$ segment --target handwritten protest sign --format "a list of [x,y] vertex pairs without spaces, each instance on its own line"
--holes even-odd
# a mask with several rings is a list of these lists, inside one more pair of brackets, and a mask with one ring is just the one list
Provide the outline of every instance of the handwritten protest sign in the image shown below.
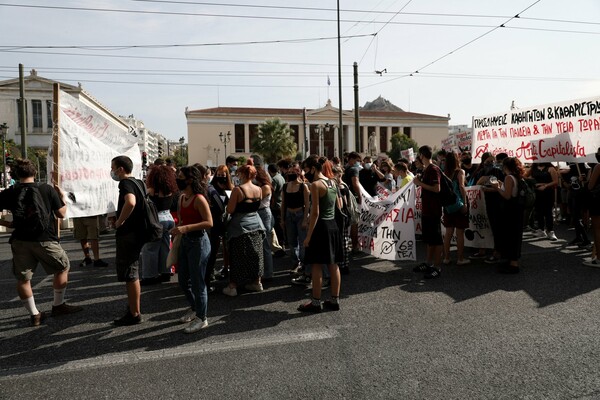
[[361,186],[361,190],[363,201],[361,205],[362,209],[361,216],[358,226],[358,232],[359,246],[361,250],[378,258],[389,260],[416,260],[416,251],[414,225],[415,191],[415,187],[412,183],[407,185],[397,192],[389,195],[384,199],[371,197]]
[[[118,125],[73,96],[60,91],[60,128],[59,132],[60,148],[58,171],[62,190],[66,193],[67,213],[68,218],[99,215],[114,212],[116,208],[118,196],[118,184],[110,177],[110,162],[115,156],[124,155],[130,157],[134,164],[133,176],[139,176],[141,169],[140,151],[136,139],[128,134],[127,127]],[[52,146],[49,147],[48,170],[52,170]]]
[[594,154],[600,145],[600,97],[585,99],[552,104],[488,115],[473,118],[472,150],[474,159],[480,158],[484,152],[490,152],[494,155],[503,152],[524,162],[543,162],[564,161],[595,162]]

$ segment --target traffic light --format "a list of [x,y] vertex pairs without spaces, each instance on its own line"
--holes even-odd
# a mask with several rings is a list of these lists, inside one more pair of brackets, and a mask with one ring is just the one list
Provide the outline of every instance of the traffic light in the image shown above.
[[142,152],[142,165],[145,166],[147,165],[147,154],[146,152]]
[[10,166],[14,163],[14,159],[10,154],[6,154],[6,159],[5,157],[6,163],[6,164]]

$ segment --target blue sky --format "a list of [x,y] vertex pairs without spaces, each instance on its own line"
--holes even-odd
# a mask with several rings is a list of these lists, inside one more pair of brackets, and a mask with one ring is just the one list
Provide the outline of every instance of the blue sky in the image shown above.
[[[41,76],[73,84],[79,83],[116,114],[133,115],[145,122],[147,128],[174,140],[187,135],[185,108],[248,107],[316,108],[324,105],[328,97],[338,106],[337,51],[336,1],[305,0],[301,2],[266,0],[165,1],[149,0],[94,1],[6,0],[1,2],[0,80],[18,77],[18,63],[24,64],[26,72],[35,67]],[[598,39],[600,34],[600,0],[505,0],[501,1],[461,0],[391,0],[341,1],[343,109],[353,109],[352,63],[359,62],[360,106],[380,95],[407,111],[446,116],[451,114],[451,124],[469,124],[473,116],[508,110],[513,100],[518,108],[600,95]],[[88,8],[84,10],[42,8],[38,7]],[[98,11],[102,9],[134,12]]]

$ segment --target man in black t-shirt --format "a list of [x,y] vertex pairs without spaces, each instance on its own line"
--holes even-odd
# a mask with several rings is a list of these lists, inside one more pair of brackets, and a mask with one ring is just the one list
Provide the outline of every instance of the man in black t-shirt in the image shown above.
[[116,257],[115,261],[118,281],[126,283],[129,311],[121,318],[113,321],[116,326],[125,326],[138,324],[142,322],[140,306],[141,289],[139,279],[139,255],[144,244],[140,230],[144,225],[143,203],[144,199],[139,187],[131,176],[133,164],[130,158],[126,156],[117,156],[111,162],[111,177],[119,183],[119,191],[118,204],[114,226],[116,230]]
[[[67,208],[63,200],[62,192],[56,185],[53,189],[49,184],[35,184],[36,170],[32,162],[26,159],[18,159],[13,168],[20,182],[15,186],[0,192],[0,209],[10,210],[13,215],[13,223],[2,223],[6,226],[15,228],[9,240],[13,257],[13,273],[17,279],[17,291],[24,306],[30,314],[31,326],[39,326],[45,318],[45,314],[36,308],[32,288],[30,282],[39,262],[46,272],[54,275],[53,281],[54,299],[51,316],[55,317],[82,311],[82,307],[69,305],[64,301],[70,263],[66,253],[59,243],[56,217],[65,218]],[[31,229],[34,223],[41,229]],[[30,218],[25,215],[37,215],[38,217]],[[25,214],[22,210],[29,210]],[[41,201],[36,203],[36,198]]]
[[[348,163],[344,171],[343,180],[349,188],[352,195],[354,195],[358,204],[362,204],[362,195],[360,189],[359,176],[361,157],[357,152],[351,152],[348,156]],[[351,225],[350,234],[353,248],[352,252],[356,254],[359,250],[358,243],[358,224]]]

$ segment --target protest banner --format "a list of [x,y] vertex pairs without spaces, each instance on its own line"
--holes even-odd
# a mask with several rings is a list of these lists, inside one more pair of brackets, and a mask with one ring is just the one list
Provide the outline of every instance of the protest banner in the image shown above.
[[[116,210],[118,195],[118,184],[110,177],[110,162],[115,156],[124,155],[130,157],[134,164],[133,176],[139,176],[141,171],[140,151],[136,139],[128,134],[127,127],[118,125],[84,103],[65,92],[60,91],[59,99],[60,107],[60,128],[58,134],[60,143],[58,169],[59,181],[66,198],[68,218],[90,216],[112,213]],[[51,144],[49,150],[48,171],[54,170]]]
[[415,161],[415,157],[413,148],[410,148],[406,150],[401,150],[400,155],[401,153],[401,157],[406,159],[411,163]]
[[364,252],[381,259],[392,260],[416,260],[416,250],[414,224],[415,192],[415,185],[411,182],[397,192],[389,194],[385,199],[371,197],[361,186],[362,199],[361,208],[361,216],[358,226],[358,234],[359,248]]
[[484,152],[490,152],[495,155],[502,152],[506,153],[511,157],[516,157],[523,163],[564,161],[571,162],[595,162],[594,154],[600,145],[600,97],[564,102],[476,117],[473,118],[472,150],[474,159],[480,158]]
[[[469,226],[465,231],[465,247],[480,248],[494,248],[494,241],[487,213],[484,195],[480,186],[465,187],[469,206]],[[415,234],[418,235],[422,234],[421,223],[422,218],[421,191],[421,187],[416,187],[415,214],[414,213],[415,229]],[[456,244],[455,236],[451,243]],[[446,231],[442,223],[442,232]]]

